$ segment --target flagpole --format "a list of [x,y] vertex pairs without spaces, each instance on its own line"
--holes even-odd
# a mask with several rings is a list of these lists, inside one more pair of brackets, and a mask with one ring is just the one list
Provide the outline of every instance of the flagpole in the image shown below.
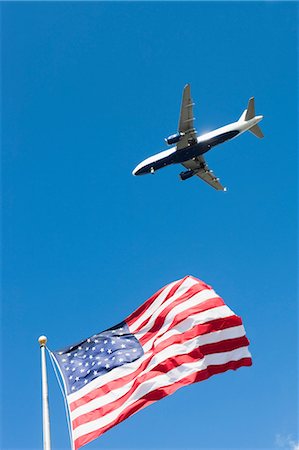
[[40,344],[41,356],[42,381],[42,399],[43,421],[43,450],[51,450],[50,429],[49,409],[48,400],[48,388],[47,381],[46,358],[46,350],[47,336],[40,336],[38,340],[39,344]]

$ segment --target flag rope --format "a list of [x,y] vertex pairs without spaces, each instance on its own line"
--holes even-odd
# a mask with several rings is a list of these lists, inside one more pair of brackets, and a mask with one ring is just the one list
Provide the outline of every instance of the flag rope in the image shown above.
[[73,448],[73,442],[71,428],[70,418],[68,405],[65,390],[62,384],[59,376],[58,373],[55,360],[53,357],[52,353],[48,347],[46,345],[46,350],[47,350],[50,357],[50,360],[60,389],[63,396],[64,402],[64,406],[66,411],[67,421],[68,431],[72,450]]

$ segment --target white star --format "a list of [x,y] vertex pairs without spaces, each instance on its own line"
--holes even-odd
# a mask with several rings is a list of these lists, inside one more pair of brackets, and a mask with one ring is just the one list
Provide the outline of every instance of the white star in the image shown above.
[[85,370],[86,369],[80,369],[80,371],[82,374]]
[[90,365],[89,364],[87,361],[85,364],[86,367]]
[[73,364],[74,362],[74,360],[71,360],[70,363]]
[[100,342],[96,339],[93,341],[96,343]]
[[109,348],[107,351],[108,354],[111,354],[112,352],[111,348],[110,350]]
[[107,364],[105,366],[106,369],[110,368],[110,366],[111,365]]
[[75,358],[77,355],[77,353],[75,353],[74,356]]
[[75,387],[73,385],[71,389],[74,391],[75,389]]
[[90,370],[87,370],[87,374],[91,373],[90,372]]
[[92,372],[94,373],[92,374],[97,375],[98,371],[97,372],[96,370]]
[[67,356],[71,356],[71,353],[68,353]]
[[88,337],[87,342],[90,343],[91,341],[90,337],[89,339]]
[[132,351],[133,351],[134,353],[138,350],[134,348]]
[[78,350],[82,350],[82,347],[80,346],[79,345]]
[[78,365],[81,366],[82,366],[83,363],[81,362],[80,361]]
[[84,384],[88,383],[88,380],[85,379],[84,382]]
[[108,340],[104,340],[104,344],[107,344],[108,342]]
[[94,351],[96,348],[97,347],[92,347],[92,351]]
[[111,343],[112,345],[116,343],[115,342],[114,340],[111,340]]
[[73,366],[72,371],[75,371],[77,369],[74,367]]
[[73,377],[72,374],[71,376],[69,376],[70,381]]
[[123,360],[123,358],[119,358],[119,362],[122,362]]
[[62,359],[62,362],[66,362],[67,361],[64,357],[64,359]]
[[93,360],[92,365],[92,366],[96,364],[95,363]]
[[86,347],[85,351],[88,351],[89,349],[89,347]]
[[67,372],[69,370],[71,369],[68,367],[66,367]]
[[121,326],[120,331],[123,331],[123,327],[122,328]]
[[123,344],[122,343],[121,348],[126,348],[126,346],[127,345]]
[[124,354],[127,356],[130,356],[130,354],[128,353]]
[[100,352],[104,352],[104,348],[102,348],[101,347]]
[[97,364],[97,365],[101,365],[101,364],[100,360]]
[[74,380],[79,381],[80,378],[78,376],[74,378],[76,379]]
[[89,359],[93,359],[93,356],[91,355],[90,354]]

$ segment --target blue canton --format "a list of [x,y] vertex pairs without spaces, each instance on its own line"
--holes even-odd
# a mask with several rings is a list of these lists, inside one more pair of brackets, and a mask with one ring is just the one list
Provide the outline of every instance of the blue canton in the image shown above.
[[136,337],[130,333],[128,326],[125,321],[114,327],[93,336],[79,343],[61,350],[53,352],[55,358],[58,363],[65,382],[66,389],[68,394],[78,390],[94,379],[112,370],[125,364],[130,363],[141,357],[144,353],[143,349]]

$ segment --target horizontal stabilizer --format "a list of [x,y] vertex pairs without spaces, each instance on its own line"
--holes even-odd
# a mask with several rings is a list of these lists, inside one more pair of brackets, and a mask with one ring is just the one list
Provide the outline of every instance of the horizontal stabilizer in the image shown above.
[[256,136],[260,138],[263,138],[264,136],[259,126],[257,124],[255,125],[248,130],[253,133]]

